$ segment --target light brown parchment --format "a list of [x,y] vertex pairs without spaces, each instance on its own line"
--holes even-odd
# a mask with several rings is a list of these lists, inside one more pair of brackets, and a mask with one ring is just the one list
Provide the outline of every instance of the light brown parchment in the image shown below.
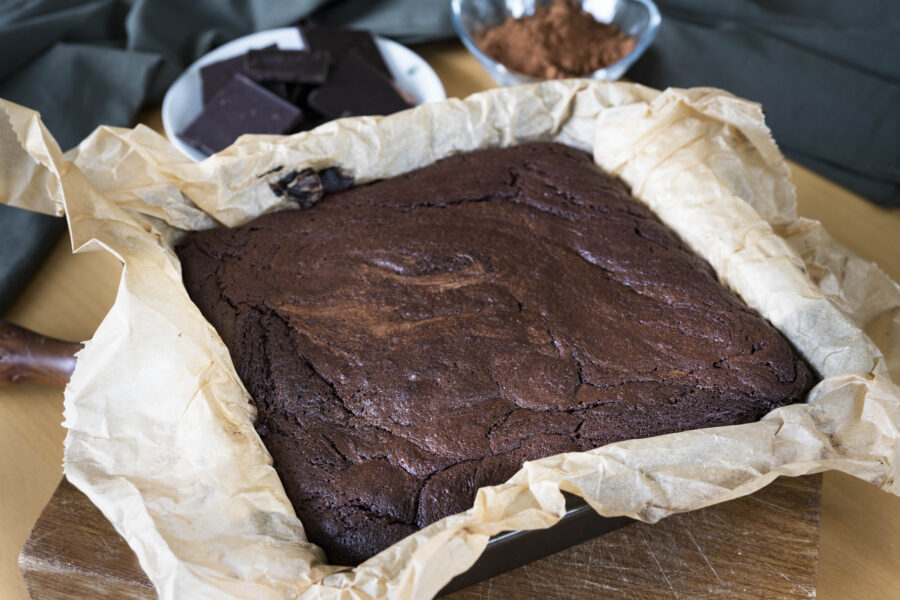
[[[581,495],[602,515],[625,515],[651,521],[751,493],[777,477],[839,469],[900,495],[900,390],[890,379],[900,380],[900,288],[877,268],[842,249],[816,222],[796,218],[794,191],[784,159],[771,139],[758,106],[714,89],[657,91],[637,85],[573,80],[494,90],[385,117],[344,119],[292,137],[246,136],[214,158],[192,164],[149,128],[101,128],[65,156],[32,111],[0,100],[0,202],[67,216],[75,250],[105,249],[123,260],[124,268],[116,303],[82,353],[65,394],[65,473],[92,500],[130,544],[162,598],[428,598],[473,563],[493,533],[549,526],[565,512],[561,489]],[[480,490],[472,509],[429,526],[353,569],[325,566],[321,550],[309,544],[252,425],[253,409],[222,341],[186,296],[172,244],[181,231],[242,223],[264,212],[293,207],[270,191],[274,168],[341,166],[360,182],[396,175],[457,152],[534,140],[558,140],[592,152],[598,165],[629,183],[635,194],[714,266],[722,281],[782,330],[824,378],[804,403],[775,410],[758,423],[621,442],[589,452],[565,454],[527,463],[508,483]]]

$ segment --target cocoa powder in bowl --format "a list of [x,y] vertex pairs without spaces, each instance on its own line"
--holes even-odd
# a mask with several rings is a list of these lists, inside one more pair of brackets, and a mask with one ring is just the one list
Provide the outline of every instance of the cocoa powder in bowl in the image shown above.
[[534,14],[517,19],[510,17],[501,24],[485,31],[477,41],[484,52],[513,71],[536,78],[553,79],[585,76],[616,62],[633,50],[637,41],[614,25],[599,22],[590,14],[582,10],[580,4],[572,0],[554,0],[550,5],[537,8]]

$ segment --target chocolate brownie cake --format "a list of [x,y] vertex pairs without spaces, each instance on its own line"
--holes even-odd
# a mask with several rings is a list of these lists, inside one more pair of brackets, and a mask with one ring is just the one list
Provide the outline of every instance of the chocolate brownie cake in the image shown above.
[[537,143],[457,155],[411,173],[330,195],[312,208],[265,215],[244,226],[191,233],[179,247],[185,285],[194,301],[227,343],[236,368],[258,407],[257,428],[309,536],[337,564],[356,564],[429,523],[470,507],[478,487],[503,482],[528,460],[569,451],[583,451],[619,440],[754,421],[775,407],[803,400],[815,377],[781,334],[719,283],[711,267],[693,253],[622,185],[596,168],[586,154],[559,144]]

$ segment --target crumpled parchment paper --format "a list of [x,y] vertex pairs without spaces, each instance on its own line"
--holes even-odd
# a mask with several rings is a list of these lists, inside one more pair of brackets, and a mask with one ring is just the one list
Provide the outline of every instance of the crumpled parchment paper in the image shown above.
[[[65,395],[65,471],[68,478],[91,498],[131,546],[162,598],[428,598],[474,562],[492,535],[504,530],[547,527],[564,513],[562,490],[582,495],[602,515],[624,515],[651,521],[752,493],[777,477],[839,469],[900,495],[900,390],[891,378],[900,382],[900,288],[877,268],[842,249],[817,222],[797,218],[788,168],[765,126],[760,107],[713,88],[658,91],[632,84],[572,80],[488,91],[468,98],[427,105],[388,117],[344,119],[292,137],[245,136],[229,149],[201,163],[191,163],[149,128],[99,128],[77,148],[64,155],[33,111],[0,100],[0,202],[67,216],[75,251],[104,249],[125,264],[116,302],[81,354]],[[527,463],[508,483],[481,490],[471,510],[444,519],[407,538],[354,569],[328,566],[320,549],[309,543],[252,424],[254,412],[223,343],[186,295],[172,244],[184,230],[237,225],[266,212],[295,206],[271,192],[277,168],[340,166],[360,183],[405,172],[454,153],[535,140],[559,140],[593,153],[597,165],[618,176],[696,251],[711,262],[722,280],[781,330],[824,378],[805,403],[777,409],[757,423],[616,443],[590,452],[565,454]]]

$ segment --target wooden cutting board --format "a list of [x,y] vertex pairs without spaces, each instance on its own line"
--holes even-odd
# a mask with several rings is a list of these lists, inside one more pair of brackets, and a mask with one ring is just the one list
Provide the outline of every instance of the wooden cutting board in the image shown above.
[[[751,599],[764,598],[815,598],[816,592],[821,491],[821,475],[781,479],[753,495],[701,510],[670,517],[655,525],[637,523],[450,595],[451,600],[562,599],[596,599],[625,600],[707,598]],[[64,479],[33,529],[18,561],[33,600],[68,600],[75,598],[145,600],[157,597],[129,547],[88,499]]]

